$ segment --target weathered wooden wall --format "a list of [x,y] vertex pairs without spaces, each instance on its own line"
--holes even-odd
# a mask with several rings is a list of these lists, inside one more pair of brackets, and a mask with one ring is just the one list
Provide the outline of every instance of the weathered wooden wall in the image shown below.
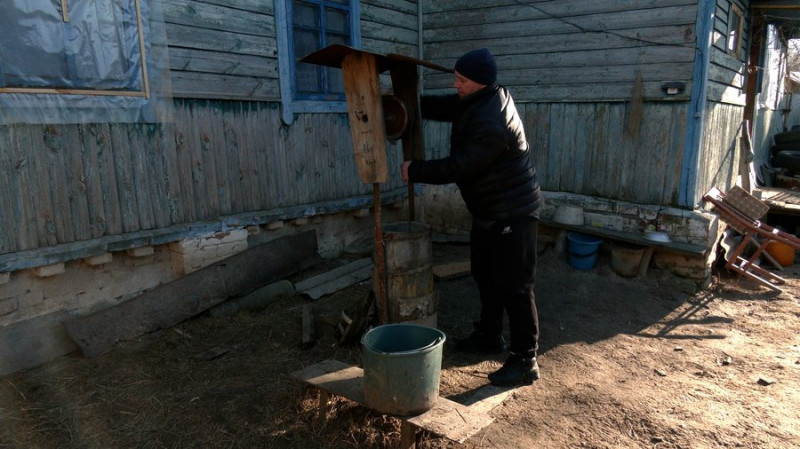
[[[499,68],[498,81],[509,88],[525,121],[542,187],[546,190],[569,192],[644,204],[677,205],[679,187],[695,56],[695,32],[698,2],[693,0],[595,2],[587,0],[553,2],[535,1],[531,2],[499,1],[477,5],[466,0],[425,3],[424,47],[426,59],[451,67],[456,58],[472,48],[486,46],[495,54]],[[452,77],[430,73],[426,78],[426,93],[451,92]],[[429,148],[447,148],[446,132],[428,132],[426,137]],[[666,82],[685,82],[685,91],[668,97],[662,88]]]
[[163,11],[169,45],[171,77],[173,96],[181,98],[242,99],[247,100],[278,100],[280,96],[278,80],[276,28],[273,1],[249,0],[163,0]]
[[[708,72],[707,99],[703,114],[702,131],[695,182],[692,201],[696,204],[700,204],[702,195],[713,186],[726,191],[738,181],[742,156],[741,136],[744,124],[744,107],[746,100],[746,64],[749,50],[747,37],[751,26],[748,12],[750,3],[737,0],[717,0],[714,15],[713,31]],[[743,39],[741,51],[738,55],[727,52],[727,42],[728,24],[733,14],[734,4],[744,14],[742,32]]]
[[[717,0],[710,58],[707,98],[712,101],[734,104],[744,107],[746,96],[746,64],[749,48],[749,34],[751,25],[748,14],[749,4],[739,0]],[[738,56],[730,54],[726,49],[726,38],[728,31],[728,27],[733,11],[734,4],[744,13],[742,33],[743,39],[742,48]]]
[[[424,2],[424,52],[426,59],[451,67],[456,58],[470,49],[486,46],[495,54],[500,71],[498,81],[512,89],[518,102],[630,101],[633,84],[639,74],[642,78],[644,97],[661,100],[686,100],[691,89],[697,13],[697,0],[631,0],[607,2],[588,0],[520,2],[509,0],[476,3],[469,0]],[[667,98],[662,89],[663,82],[687,82],[684,94]],[[433,89],[450,87],[452,81],[445,75],[433,74],[427,78],[426,86]]]
[[362,46],[366,50],[378,53],[396,53],[414,57],[419,56],[419,27],[420,29],[417,1],[401,0],[371,0],[365,1],[361,0],[361,7]]
[[[354,207],[353,198],[372,194],[372,186],[362,184],[357,173],[346,114],[300,114],[291,126],[282,125],[280,114],[280,92],[277,74],[276,27],[272,0],[163,0],[163,10],[170,50],[172,94],[176,97],[174,122],[157,125],[125,124],[24,125],[0,126],[0,255],[52,246],[43,261],[59,260],[49,255],[65,252],[86,256],[74,247],[59,249],[61,244],[92,241],[132,233],[145,242],[148,235],[169,235],[168,230],[235,217],[234,221],[255,224],[264,217],[281,216],[281,211],[334,212]],[[363,47],[373,51],[418,55],[417,2],[372,0],[361,5]],[[389,146],[390,173],[399,173],[398,164],[403,155],[398,143]],[[388,191],[403,189],[399,176],[393,176],[381,189]],[[15,266],[23,263],[16,259],[0,266]]]
[[[0,227],[0,254],[119,234],[170,227],[177,224],[218,220],[224,216],[245,214],[348,198],[372,193],[371,186],[362,184],[357,174],[346,114],[302,115],[293,126],[282,126],[276,104],[232,101],[176,100],[175,123],[159,125],[99,124],[73,125],[17,125],[0,127],[0,171],[4,174],[0,188]],[[390,162],[394,173],[403,151],[392,144]],[[395,178],[383,188],[389,189],[401,187]]]
[[[677,201],[688,104],[684,103],[643,103],[641,120],[635,132],[626,133],[626,123],[631,123],[629,104],[601,102],[597,103],[528,103],[517,106],[523,118],[534,161],[543,190],[575,193],[644,204],[671,205]],[[428,158],[444,157],[448,152],[449,125],[427,122],[425,126],[427,153]]]
[[[741,155],[740,137],[742,132],[742,107],[725,103],[709,102],[705,114],[705,131],[699,154],[703,156],[699,160],[697,187],[697,192],[700,196],[711,187],[715,186],[726,192],[736,181],[739,174]],[[699,195],[695,200],[700,201]]]

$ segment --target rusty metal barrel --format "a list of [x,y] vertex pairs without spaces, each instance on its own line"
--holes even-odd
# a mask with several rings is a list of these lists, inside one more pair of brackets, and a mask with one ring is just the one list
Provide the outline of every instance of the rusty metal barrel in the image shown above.
[[[435,287],[433,272],[432,234],[430,226],[424,223],[412,221],[384,224],[383,229],[386,285],[387,291],[387,315],[389,323],[409,323],[432,327],[437,327],[437,318],[438,292]],[[376,280],[377,272],[373,270],[373,286],[379,285]]]

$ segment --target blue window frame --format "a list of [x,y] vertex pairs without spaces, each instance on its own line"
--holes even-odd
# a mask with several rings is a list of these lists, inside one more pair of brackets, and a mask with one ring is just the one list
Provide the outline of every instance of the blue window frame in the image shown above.
[[315,51],[333,44],[342,44],[360,49],[359,5],[357,0],[279,0],[276,4],[276,19],[278,31],[279,69],[284,123],[291,123],[295,112],[345,112],[346,108],[342,75],[340,69],[299,62],[303,57]]

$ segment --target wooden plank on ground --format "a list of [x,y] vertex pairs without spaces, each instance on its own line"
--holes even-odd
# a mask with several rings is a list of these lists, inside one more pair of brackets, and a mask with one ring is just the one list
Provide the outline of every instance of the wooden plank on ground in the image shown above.
[[71,319],[66,311],[59,311],[50,314],[0,327],[0,376],[39,365],[55,358],[76,350],[76,346],[64,330],[62,323]]
[[515,389],[514,387],[507,387],[497,386],[489,384],[482,387],[475,392],[468,400],[465,404],[467,406],[472,410],[487,413],[500,405],[514,393]]
[[372,260],[369,258],[363,258],[314,277],[307,279],[296,284],[295,289],[298,294],[306,295],[315,300],[321,297],[367,279],[370,277],[372,270]]
[[318,259],[315,230],[273,240],[228,258],[169,283],[161,285],[137,297],[117,305],[65,323],[69,335],[79,345],[85,357],[95,357],[108,351],[118,342],[160,329],[168,328],[197,314],[229,298],[248,293],[263,285],[280,279],[292,273],[308,267]]
[[[475,434],[493,422],[494,418],[479,410],[455,402],[440,396],[435,405],[428,411],[417,416],[398,418],[416,427],[457,442],[462,443]],[[348,365],[336,360],[326,360],[317,364],[307,367],[292,374],[297,379],[330,393],[338,395],[361,404],[365,404],[363,392],[363,370],[358,367]]]
[[423,414],[405,420],[419,428],[457,442],[462,443],[475,434],[493,422],[494,418],[484,413],[445,398],[440,397],[434,407]]
[[453,279],[470,274],[471,264],[469,260],[460,261],[445,263],[434,265],[432,269],[435,280],[448,280]]
[[299,380],[328,392],[345,398],[361,404],[365,403],[363,392],[363,372],[362,368],[348,365],[340,361],[329,359],[295,372],[291,375]]

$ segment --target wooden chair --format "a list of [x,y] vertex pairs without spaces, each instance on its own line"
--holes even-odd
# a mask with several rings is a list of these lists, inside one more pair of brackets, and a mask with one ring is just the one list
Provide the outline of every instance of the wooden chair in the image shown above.
[[[759,259],[770,242],[777,241],[790,245],[796,250],[800,250],[800,238],[770,226],[760,221],[770,208],[764,203],[740,187],[735,186],[726,194],[714,187],[703,196],[704,200],[712,205],[712,209],[728,227],[740,234],[742,238],[737,242],[731,239],[728,233],[720,244],[728,251],[725,267],[764,286],[777,291],[782,291],[779,286],[786,283],[783,278],[756,264]],[[749,245],[753,245],[757,248],[749,257],[745,256],[745,251]]]

